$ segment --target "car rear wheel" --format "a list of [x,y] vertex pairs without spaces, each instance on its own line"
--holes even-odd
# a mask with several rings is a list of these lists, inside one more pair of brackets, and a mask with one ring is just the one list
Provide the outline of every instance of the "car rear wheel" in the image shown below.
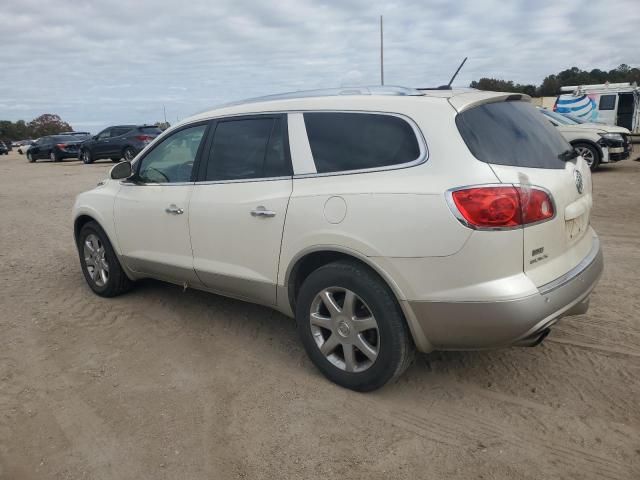
[[358,391],[372,391],[398,377],[409,366],[414,355],[414,347],[402,312],[390,288],[373,272],[366,267],[355,262],[339,261],[320,267],[309,275],[300,288],[296,306],[296,316],[298,332],[307,353],[318,369],[330,380],[346,388]]
[[84,164],[89,164],[93,163],[94,159],[92,154],[91,154],[90,150],[84,148],[81,152],[81,160],[82,160]]
[[110,242],[102,228],[96,222],[90,221],[84,225],[80,231],[77,241],[78,251],[82,269],[86,281],[90,288],[97,294],[104,297],[111,297],[119,295],[131,289],[133,283],[126,275],[121,266]]
[[600,155],[597,149],[591,145],[586,143],[578,143],[573,146],[579,155],[581,155],[589,167],[591,171],[596,171],[600,163]]
[[36,161],[35,160],[31,152],[27,152],[27,154],[26,154],[28,162],[32,163]]
[[112,157],[111,160],[114,163],[118,163],[120,162],[120,158]]
[[61,159],[56,153],[52,151],[50,154],[50,157],[51,161],[56,162],[62,161],[61,160]]
[[130,147],[126,147],[123,151],[123,157],[126,161],[131,162],[135,157],[135,151]]

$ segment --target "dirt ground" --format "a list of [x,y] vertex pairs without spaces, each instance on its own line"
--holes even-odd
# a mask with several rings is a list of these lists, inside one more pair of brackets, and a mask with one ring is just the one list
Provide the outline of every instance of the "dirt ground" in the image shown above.
[[345,477],[351,479],[451,478],[478,479],[640,479],[640,163],[629,160],[603,168],[594,175],[595,207],[592,223],[603,239],[606,268],[587,315],[563,319],[540,347],[469,353],[452,352],[422,355],[398,382],[371,394],[357,394],[328,383],[310,363],[297,339],[293,321],[262,307],[152,281],[144,282],[128,295],[107,301],[91,293],[83,279],[73,242],[70,214],[75,195],[106,176],[111,162],[83,165],[77,161],[29,163],[15,152],[0,158],[0,479],[210,479],[243,478],[284,479]]

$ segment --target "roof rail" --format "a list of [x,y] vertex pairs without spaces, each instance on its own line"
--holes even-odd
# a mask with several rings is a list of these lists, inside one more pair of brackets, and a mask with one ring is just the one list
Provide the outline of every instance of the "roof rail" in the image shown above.
[[347,96],[370,95],[395,96],[420,96],[425,95],[417,89],[398,86],[355,86],[353,87],[347,87],[323,89],[300,91],[256,97],[227,103],[217,106],[216,108],[228,107],[252,103],[292,99],[343,95]]

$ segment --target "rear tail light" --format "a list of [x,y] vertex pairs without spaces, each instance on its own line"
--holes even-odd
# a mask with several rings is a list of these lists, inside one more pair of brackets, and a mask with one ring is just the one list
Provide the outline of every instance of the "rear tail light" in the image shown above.
[[67,145],[63,143],[59,143],[61,144],[56,144],[56,147],[60,148],[58,149],[63,149],[67,147]]
[[140,141],[145,142],[150,142],[153,138],[152,136],[146,135],[137,135],[135,138]]
[[456,190],[450,193],[451,205],[459,213],[458,218],[466,225],[472,228],[487,229],[498,229],[515,228],[547,220],[554,216],[554,207],[550,195],[545,191],[534,187],[512,186],[488,186],[486,187],[475,187]]

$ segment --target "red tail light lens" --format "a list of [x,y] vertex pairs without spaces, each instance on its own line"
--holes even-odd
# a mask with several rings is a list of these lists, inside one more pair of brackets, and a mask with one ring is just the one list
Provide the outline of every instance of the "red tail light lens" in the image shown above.
[[554,216],[553,204],[550,197],[545,191],[531,187],[511,186],[493,186],[491,187],[477,187],[458,190],[452,192],[451,196],[456,208],[469,226],[480,228],[509,228],[521,226],[545,220]]
[[137,140],[145,142],[150,142],[153,138],[152,136],[146,135],[139,135],[135,137]]
[[59,143],[61,144],[56,144],[56,148],[57,147],[61,149],[66,148],[67,145],[63,143]]

